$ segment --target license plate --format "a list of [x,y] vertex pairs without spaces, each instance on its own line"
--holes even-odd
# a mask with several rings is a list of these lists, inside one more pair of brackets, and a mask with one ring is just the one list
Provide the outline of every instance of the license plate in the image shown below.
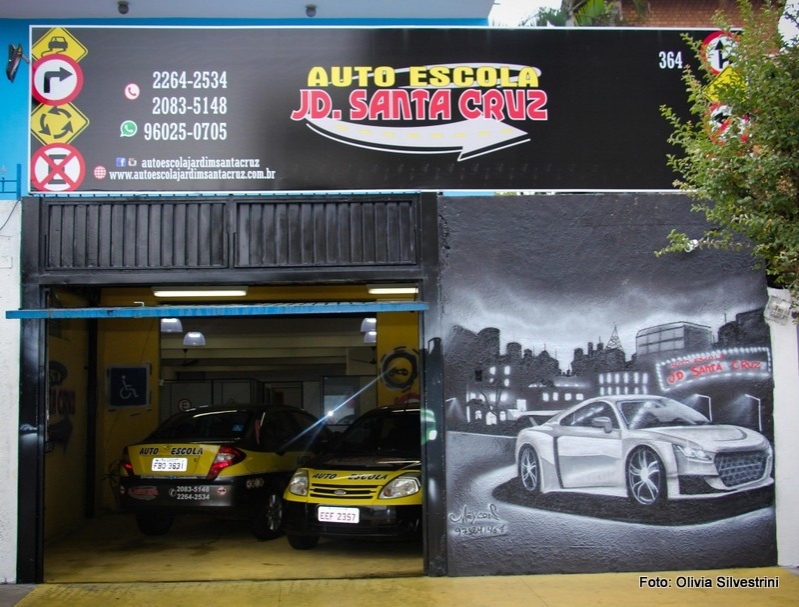
[[151,471],[183,472],[187,470],[187,458],[161,458],[157,457],[152,459]]
[[317,511],[317,517],[318,521],[323,522],[344,523],[355,524],[359,523],[359,508],[354,508],[336,507],[320,506]]

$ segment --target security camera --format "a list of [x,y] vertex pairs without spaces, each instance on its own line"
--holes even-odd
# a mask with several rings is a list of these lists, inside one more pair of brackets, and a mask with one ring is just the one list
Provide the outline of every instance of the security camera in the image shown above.
[[306,16],[310,18],[314,17],[316,15],[317,9],[316,5],[312,4],[308,4],[307,6],[306,4]]
[[117,4],[118,4],[118,10],[120,14],[125,15],[129,12],[129,2],[126,0],[119,0]]

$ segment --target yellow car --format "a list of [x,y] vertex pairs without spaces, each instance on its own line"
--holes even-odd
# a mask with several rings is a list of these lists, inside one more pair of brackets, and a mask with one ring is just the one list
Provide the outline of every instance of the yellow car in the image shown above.
[[169,530],[177,514],[205,512],[250,519],[252,533],[260,540],[273,539],[282,534],[282,494],[293,472],[304,463],[330,438],[331,432],[312,415],[295,407],[263,405],[234,405],[221,407],[200,407],[176,414],[167,420],[142,442],[124,448],[121,462],[119,491],[123,510],[135,513],[139,530],[146,535],[161,535]]
[[421,440],[420,409],[416,406],[379,407],[364,414],[347,429],[329,451],[309,462],[295,472],[284,494],[284,514],[285,530],[290,546],[299,550],[315,548],[320,536],[356,538],[407,538],[420,537],[422,524]]

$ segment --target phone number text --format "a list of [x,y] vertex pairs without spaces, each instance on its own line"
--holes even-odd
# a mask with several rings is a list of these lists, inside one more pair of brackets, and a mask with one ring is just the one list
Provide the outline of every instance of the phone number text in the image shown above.
[[164,122],[162,123],[145,123],[143,129],[145,141],[183,141],[189,139],[200,141],[214,141],[227,139],[227,122],[201,122],[190,124],[183,122]]
[[223,89],[227,88],[227,75],[226,71],[205,70],[198,70],[194,71],[154,71],[152,74],[152,88],[173,90],[190,88],[193,89]]
[[153,97],[152,115],[184,115],[188,113],[196,115],[221,114],[227,114],[227,97],[195,97],[191,98],[181,97]]

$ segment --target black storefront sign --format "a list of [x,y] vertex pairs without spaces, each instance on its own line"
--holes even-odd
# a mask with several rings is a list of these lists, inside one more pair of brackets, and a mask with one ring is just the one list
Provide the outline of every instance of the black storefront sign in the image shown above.
[[[35,193],[218,193],[509,189],[554,191],[671,190],[675,176],[666,165],[669,126],[659,113],[663,104],[684,112],[687,103],[681,68],[694,58],[680,30],[590,29],[299,28],[43,27],[31,27],[32,71],[30,190]],[[704,39],[710,32],[692,31],[691,37]]]

